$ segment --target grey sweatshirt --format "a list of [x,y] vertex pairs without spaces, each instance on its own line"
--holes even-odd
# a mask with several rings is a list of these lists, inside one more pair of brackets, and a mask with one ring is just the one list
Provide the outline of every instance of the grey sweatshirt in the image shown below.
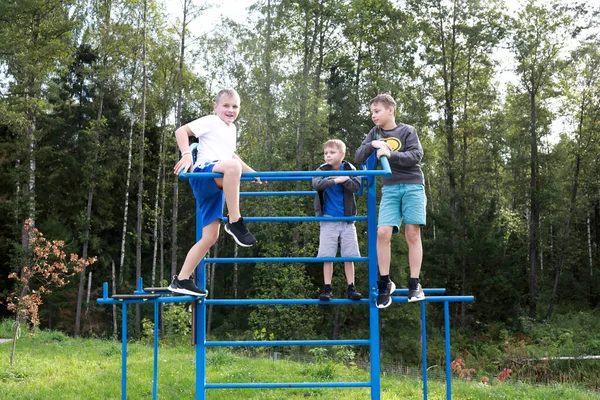
[[360,147],[356,150],[354,159],[358,163],[365,162],[376,149],[372,147],[371,142],[374,140],[381,140],[387,142],[392,149],[389,161],[392,173],[391,177],[383,177],[383,185],[400,184],[420,184],[424,185],[424,176],[420,166],[420,162],[423,155],[423,150],[414,127],[406,124],[398,124],[393,130],[384,130],[377,127],[372,128],[363,142]]

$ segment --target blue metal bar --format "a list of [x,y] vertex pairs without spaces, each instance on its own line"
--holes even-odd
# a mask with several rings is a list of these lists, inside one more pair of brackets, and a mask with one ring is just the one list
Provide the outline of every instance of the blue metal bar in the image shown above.
[[[445,288],[422,288],[423,292],[426,294],[444,294],[446,290]],[[172,292],[165,290],[164,292],[154,291],[149,291],[145,290],[139,291],[135,290],[133,294],[146,294],[161,293],[166,296],[170,296]],[[319,260],[334,261],[355,261],[352,257],[344,258],[331,258],[326,257],[322,258],[319,258]],[[408,295],[408,288],[403,289],[396,289],[393,293],[393,295]],[[216,258],[207,258],[205,263],[218,263],[224,259]],[[190,296],[176,296],[171,298],[178,299],[191,297],[191,301],[201,299],[201,298]],[[236,259],[232,258],[231,260],[240,260],[240,258]],[[172,297],[162,297],[163,299]],[[237,261],[240,263],[243,261]],[[244,260],[248,260],[241,258]],[[231,261],[232,263],[235,261]]]
[[451,387],[452,383],[451,368],[451,358],[450,349],[451,351],[450,342],[450,330],[449,307],[449,302],[444,302],[444,322],[445,344],[445,349],[446,367],[445,365],[446,373],[446,396],[447,400],[451,400],[452,396],[452,392]]
[[315,196],[317,192],[315,191],[289,191],[285,192],[240,192],[240,197],[250,197],[283,196]]
[[[366,304],[370,301],[367,299],[356,300],[342,299],[334,299],[330,301],[323,301],[316,299],[210,299],[205,301],[203,297],[191,296],[166,296],[153,299],[123,299],[101,298],[97,299],[97,303],[102,304],[133,304],[162,303],[180,303],[197,301],[208,304],[231,305],[248,305],[285,304],[318,304],[322,305],[333,304]],[[424,301],[427,302],[441,302],[445,301],[454,302],[473,302],[473,296],[427,296]],[[426,293],[443,293],[445,289],[434,288],[422,289]],[[391,298],[395,302],[407,302],[407,298],[395,296]],[[397,289],[393,294],[407,294],[408,289]]]
[[[265,180],[274,180],[278,178],[311,178],[317,176],[384,176],[390,176],[391,173],[384,170],[379,170],[329,171],[316,171],[301,171],[253,172],[244,172],[241,176],[242,178],[251,178],[252,180],[258,177]],[[210,172],[212,173],[202,172],[197,173],[191,172],[181,173],[180,172],[179,177],[180,180],[192,178],[202,178],[206,179],[211,178],[223,178],[223,173]]]
[[[318,217],[313,217],[244,217],[244,222],[317,222],[326,221],[330,222],[337,221],[345,221],[349,222],[356,221],[367,221],[367,216],[341,217]],[[223,223],[228,221],[228,217],[223,217],[222,219]]]
[[354,345],[368,345],[370,340],[286,340],[282,341],[206,341],[206,347],[243,347],[247,346],[252,347],[267,347],[290,346],[331,346]]
[[256,257],[248,258],[240,257],[238,258],[207,258],[205,262],[210,263],[282,263],[312,263],[335,262],[367,262],[369,257],[319,257],[321,258],[313,257],[263,257],[265,258]]
[[[196,338],[195,342],[196,352],[196,400],[206,400],[206,394],[205,386],[206,382],[206,336],[206,305],[203,300],[202,302],[196,302],[195,313],[195,328]],[[206,277],[205,258],[202,258],[196,268],[196,285],[202,288],[206,288]],[[201,214],[197,201],[196,204],[196,242],[200,241],[202,237],[202,221]]]
[[374,177],[367,178],[367,214],[371,217],[368,221],[367,227],[368,235],[367,234],[369,261],[368,267],[369,285],[369,326],[370,348],[370,369],[371,391],[371,400],[380,400],[380,346],[379,311],[376,307],[376,300],[378,291],[377,287],[378,269],[377,253],[376,248],[377,227],[375,215],[376,215],[376,181]]
[[154,299],[142,300],[144,299],[114,299],[110,298],[106,299],[101,298],[97,299],[97,303],[102,304],[146,304],[154,302],[163,303],[180,303],[196,301],[200,301],[204,298],[195,296],[176,296],[172,297],[171,296],[167,297],[161,297]]
[[339,388],[362,387],[369,387],[371,382],[302,382],[300,383],[214,383],[205,385],[206,389],[237,389],[250,388],[254,389],[265,388]]
[[318,305],[343,304],[355,305],[368,303],[368,299],[355,300],[345,299],[335,299],[328,301],[322,301],[318,299],[210,299],[204,301],[208,305],[214,304],[223,305],[311,305],[309,304]]
[[157,400],[157,390],[158,368],[158,340],[159,312],[158,314],[159,306],[159,302],[154,302],[154,350],[153,381],[153,400]]
[[421,301],[421,317],[422,349],[422,359],[423,381],[423,400],[427,400],[428,389],[427,384],[427,351],[426,328],[426,303]]
[[[421,302],[447,302],[445,301],[452,302],[474,302],[474,296],[428,296]],[[408,297],[391,297],[393,302],[408,302]]]
[[127,351],[127,303],[122,304],[122,400],[126,400],[127,398],[126,394],[127,386]]

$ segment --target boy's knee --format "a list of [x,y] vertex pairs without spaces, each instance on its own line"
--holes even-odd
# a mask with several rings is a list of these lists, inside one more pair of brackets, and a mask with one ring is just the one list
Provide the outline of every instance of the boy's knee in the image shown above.
[[387,229],[387,227],[379,227],[377,231],[377,239],[379,243],[386,242],[390,242],[391,240],[392,233],[392,229]]
[[411,244],[417,244],[419,243],[421,239],[420,234],[420,226],[417,225],[417,226],[410,228],[407,227],[405,230],[405,237],[408,243]]

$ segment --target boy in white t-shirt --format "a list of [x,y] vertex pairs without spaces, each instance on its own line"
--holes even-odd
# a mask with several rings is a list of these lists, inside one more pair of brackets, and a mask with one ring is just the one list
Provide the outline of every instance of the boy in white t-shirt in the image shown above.
[[[239,114],[240,98],[234,89],[223,89],[217,94],[214,105],[215,114],[197,119],[177,129],[175,135],[182,156],[174,168],[174,173],[178,174],[189,170],[193,162],[188,137],[195,135],[198,139],[198,150],[193,172],[215,172],[224,173],[222,178],[189,178],[197,203],[202,223],[202,238],[189,250],[179,275],[173,277],[169,290],[176,293],[200,296],[206,296],[208,291],[198,288],[190,277],[198,264],[218,238],[224,203],[228,205],[229,221],[225,226],[226,232],[230,234],[240,246],[248,247],[253,245],[256,241],[255,237],[248,231],[241,216],[239,206],[239,187],[242,172],[255,172],[235,154],[237,136],[234,122]],[[261,183],[258,177],[254,182]]]

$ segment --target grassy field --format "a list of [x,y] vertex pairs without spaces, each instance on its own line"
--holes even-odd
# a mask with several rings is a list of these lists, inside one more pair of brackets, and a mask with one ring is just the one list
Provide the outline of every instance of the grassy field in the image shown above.
[[[119,399],[121,395],[121,343],[105,340],[73,339],[58,332],[41,332],[36,335],[18,339],[14,366],[9,365],[11,343],[0,344],[0,399]],[[366,381],[370,378],[365,371],[330,362],[318,363],[303,363],[265,358],[252,358],[237,356],[223,349],[208,352],[207,361],[208,370],[207,383],[226,382],[291,382]],[[453,379],[452,398],[457,400],[478,399],[585,400],[600,399],[600,393],[566,385],[544,386],[531,386],[514,382],[486,384]],[[195,399],[195,350],[189,346],[159,348],[159,361],[158,397],[162,399]],[[356,399],[370,399],[370,389],[272,389],[208,390],[207,398],[216,400],[245,399],[335,399],[349,397]],[[148,399],[152,397],[153,347],[131,342],[128,346],[128,399]],[[422,381],[393,374],[381,377],[381,398],[389,400],[422,399]],[[428,399],[446,399],[445,382],[430,380]]]

